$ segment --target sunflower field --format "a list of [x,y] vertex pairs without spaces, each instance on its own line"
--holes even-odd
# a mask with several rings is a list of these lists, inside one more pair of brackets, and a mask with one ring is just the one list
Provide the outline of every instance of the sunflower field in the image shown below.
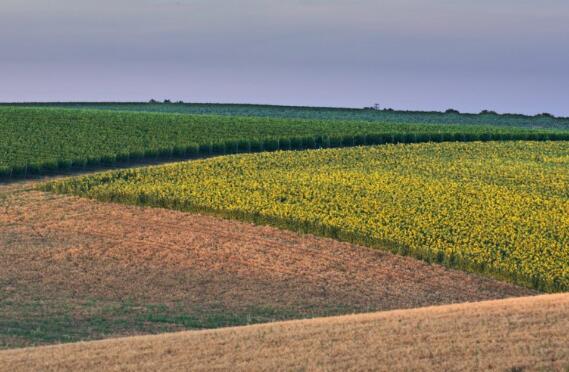
[[48,183],[41,187],[47,190],[78,195],[106,201],[209,213],[321,235],[383,249],[469,271],[482,273],[545,291],[569,291],[569,142],[510,141],[506,142],[435,143],[385,145],[377,146],[235,155],[138,169],[115,171]]

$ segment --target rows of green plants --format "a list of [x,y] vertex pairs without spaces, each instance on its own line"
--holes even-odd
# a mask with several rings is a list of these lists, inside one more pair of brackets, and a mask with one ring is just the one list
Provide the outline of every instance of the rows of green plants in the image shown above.
[[386,123],[406,123],[435,124],[488,125],[509,127],[569,130],[569,118],[559,118],[546,114],[531,116],[515,114],[499,114],[489,111],[485,111],[479,114],[460,113],[453,110],[445,112],[403,111],[387,109],[383,110],[344,108],[314,107],[281,106],[267,105],[235,104],[183,103],[142,103],[56,103],[30,104],[40,107],[52,107],[125,111],[175,113],[238,116],[247,116],[281,118],[320,120],[337,120],[376,121]]
[[144,160],[186,158],[237,153],[372,145],[388,143],[409,143],[428,142],[510,140],[528,139],[535,140],[569,140],[569,132],[480,126],[401,124],[385,124],[376,122],[285,119],[122,112],[41,108],[24,108],[0,107],[0,178],[19,177],[96,166],[110,166],[122,162],[134,162]]
[[505,142],[392,145],[320,150],[237,155],[137,169],[122,170],[49,183],[43,189],[93,198],[98,200],[203,212],[327,236],[409,255],[428,261],[508,279],[516,283],[547,291],[567,291],[569,287],[569,142]]

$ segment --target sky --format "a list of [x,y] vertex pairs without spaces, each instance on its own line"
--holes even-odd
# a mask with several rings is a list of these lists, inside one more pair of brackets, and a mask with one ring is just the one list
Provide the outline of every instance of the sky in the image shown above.
[[565,0],[145,0],[1,0],[0,13],[0,101],[146,101],[152,98],[204,102],[258,103],[290,105],[364,107],[376,103],[397,109],[440,110],[454,108],[464,112],[477,112],[484,109],[531,114],[545,112],[569,117],[569,1]]

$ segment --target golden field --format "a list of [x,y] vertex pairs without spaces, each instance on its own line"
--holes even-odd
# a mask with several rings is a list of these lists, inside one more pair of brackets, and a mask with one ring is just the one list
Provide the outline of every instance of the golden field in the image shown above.
[[476,371],[485,370],[508,371],[563,371],[569,369],[569,317],[569,294],[557,294],[464,304],[285,322],[215,330],[184,332],[160,335],[131,337],[73,344],[0,351],[0,370],[21,371],[33,370],[54,371],[175,371],[184,370],[201,371],[222,370],[245,371],[359,371],[363,370],[400,371],[418,370],[425,371]]

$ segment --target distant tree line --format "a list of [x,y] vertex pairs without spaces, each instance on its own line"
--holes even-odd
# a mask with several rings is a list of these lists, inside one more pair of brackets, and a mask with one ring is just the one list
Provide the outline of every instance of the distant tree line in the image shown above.
[[[365,110],[369,110],[382,111],[392,112],[397,111],[392,108],[385,108],[381,109],[378,103],[371,106],[362,108]],[[507,113],[503,114],[500,114],[495,111],[486,109],[479,112],[479,115],[494,115],[498,116],[503,115],[522,116],[518,114],[511,114]],[[431,111],[432,113],[457,114],[461,114],[461,112],[453,108],[449,108],[443,112],[437,111]],[[556,118],[555,116],[549,113],[546,112],[534,115],[536,117],[543,117]]]
[[[157,104],[162,103],[166,104],[170,104],[173,102],[169,99],[166,99],[161,102],[157,100],[153,99],[151,99],[147,102],[150,104]],[[175,102],[177,104],[184,104],[184,101],[180,100]]]

